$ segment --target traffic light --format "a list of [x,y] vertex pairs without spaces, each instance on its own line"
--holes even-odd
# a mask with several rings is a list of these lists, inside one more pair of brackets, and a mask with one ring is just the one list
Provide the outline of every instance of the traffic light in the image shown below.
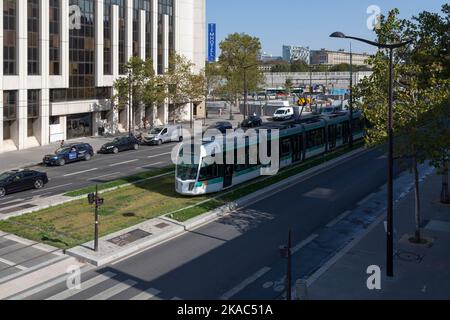
[[91,205],[95,203],[95,195],[94,193],[90,193],[89,195],[88,193],[88,201],[90,205],[91,203]]

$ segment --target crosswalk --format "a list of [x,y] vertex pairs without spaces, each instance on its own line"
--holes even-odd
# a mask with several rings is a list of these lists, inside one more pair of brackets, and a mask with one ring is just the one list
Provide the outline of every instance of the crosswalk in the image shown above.
[[162,292],[154,288],[150,288],[141,289],[136,281],[129,279],[123,281],[115,280],[116,274],[108,271],[93,277],[81,283],[78,289],[67,289],[45,299],[48,300],[65,300],[69,299],[88,300],[108,300],[120,296],[121,299],[126,300],[162,300],[157,296]]

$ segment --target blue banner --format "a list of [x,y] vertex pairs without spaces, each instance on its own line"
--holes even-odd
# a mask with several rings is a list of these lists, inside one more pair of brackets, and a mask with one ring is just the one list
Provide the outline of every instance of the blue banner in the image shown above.
[[208,62],[215,62],[216,60],[216,25],[215,23],[211,23],[209,24],[208,25]]

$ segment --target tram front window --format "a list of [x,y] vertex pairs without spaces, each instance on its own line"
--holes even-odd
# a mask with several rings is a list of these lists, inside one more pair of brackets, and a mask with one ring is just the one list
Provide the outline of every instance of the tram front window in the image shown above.
[[186,165],[182,164],[177,166],[177,176],[180,180],[185,181],[192,180],[196,180],[197,178],[198,169],[198,165]]

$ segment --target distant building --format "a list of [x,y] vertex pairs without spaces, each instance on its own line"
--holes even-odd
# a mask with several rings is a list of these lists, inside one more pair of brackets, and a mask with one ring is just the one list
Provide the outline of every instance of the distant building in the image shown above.
[[[343,50],[336,51],[332,51],[324,49],[319,50],[310,50],[310,65],[326,65],[333,66],[338,65],[343,63],[350,64],[350,53]],[[360,66],[364,66],[368,64],[365,61],[371,56],[365,53],[362,54],[358,53],[353,53],[353,65]]]
[[265,52],[263,52],[259,57],[260,62],[266,63],[271,62],[278,61],[282,61],[283,59],[282,57],[278,56],[274,56]]
[[283,45],[282,51],[283,53],[283,60],[289,62],[301,60],[306,61],[304,62],[309,63],[310,59],[310,52],[309,47],[293,46],[287,45]]

